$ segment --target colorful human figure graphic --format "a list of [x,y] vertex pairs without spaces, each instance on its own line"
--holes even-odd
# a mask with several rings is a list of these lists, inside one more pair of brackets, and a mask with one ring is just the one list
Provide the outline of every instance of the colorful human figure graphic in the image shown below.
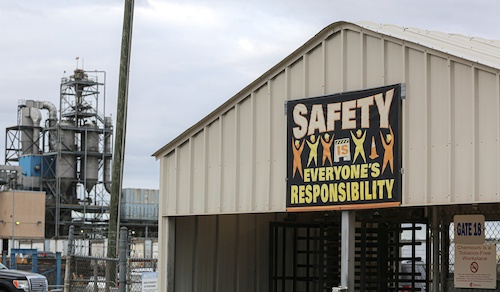
[[325,165],[325,161],[328,159],[331,165],[333,166],[331,148],[331,146],[333,142],[333,134],[331,138],[330,137],[330,136],[327,132],[321,139],[321,141],[323,148],[322,162],[323,166]]
[[317,167],[317,151],[320,140],[318,139],[316,139],[315,135],[311,135],[310,138],[311,142],[310,142],[306,140],[307,143],[310,149],[308,161],[307,165],[308,167],[313,159]]
[[394,136],[391,125],[390,127],[389,125],[390,133],[391,134],[387,134],[385,139],[381,131],[380,133],[382,144],[384,148],[384,156],[382,169],[382,173],[384,173],[385,169],[385,167],[386,169],[388,162],[392,173],[394,173],[393,164],[393,152],[394,140],[393,138]]
[[303,172],[302,168],[301,155],[304,148],[304,142],[299,142],[299,140],[296,140],[292,139],[293,160],[293,178],[295,175],[297,170],[298,170],[301,177],[303,178]]
[[354,164],[358,155],[362,156],[364,162],[366,163],[366,160],[365,153],[363,145],[365,141],[366,135],[366,129],[363,133],[363,131],[359,129],[356,132],[356,136],[351,130],[351,136],[356,147],[355,146],[355,150],[354,157],[352,163]]

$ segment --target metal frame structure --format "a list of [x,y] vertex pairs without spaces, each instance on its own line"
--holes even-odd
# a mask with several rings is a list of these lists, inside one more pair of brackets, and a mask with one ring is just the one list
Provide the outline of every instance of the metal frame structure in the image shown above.
[[[44,127],[27,126],[22,124],[21,110],[26,106],[26,102],[22,100],[18,106],[18,125],[6,129],[5,152],[5,161],[7,165],[17,164],[24,154],[41,155],[43,162],[41,166],[42,177],[40,184],[28,186],[29,189],[45,190],[47,194],[46,237],[57,238],[67,234],[68,225],[74,225],[79,228],[84,229],[106,228],[108,220],[109,204],[110,169],[112,153],[112,137],[113,133],[111,117],[105,117],[105,83],[106,75],[104,71],[86,71],[77,68],[72,76],[62,78],[60,88],[60,108],[57,122],[46,118]],[[24,131],[35,129],[39,136],[23,135]],[[26,143],[32,143],[32,148],[40,151],[26,151]],[[98,78],[103,78],[104,82],[99,82]],[[96,77],[88,77],[92,73]]]

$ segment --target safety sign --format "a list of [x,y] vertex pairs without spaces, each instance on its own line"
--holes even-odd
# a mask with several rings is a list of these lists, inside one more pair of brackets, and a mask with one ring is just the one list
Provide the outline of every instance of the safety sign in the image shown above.
[[455,288],[471,288],[492,289],[496,289],[496,244],[455,244],[455,271],[454,282]]

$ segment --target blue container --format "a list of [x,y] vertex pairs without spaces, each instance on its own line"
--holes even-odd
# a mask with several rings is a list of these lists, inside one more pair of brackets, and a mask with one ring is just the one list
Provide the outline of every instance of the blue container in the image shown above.
[[24,155],[19,158],[19,166],[21,166],[23,175],[29,177],[41,177],[42,175],[42,163],[43,157],[40,155]]

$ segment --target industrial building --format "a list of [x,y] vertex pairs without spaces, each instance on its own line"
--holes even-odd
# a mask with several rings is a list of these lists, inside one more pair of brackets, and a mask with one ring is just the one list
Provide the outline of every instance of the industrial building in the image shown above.
[[[110,199],[113,132],[112,118],[106,113],[106,73],[102,71],[87,71],[77,68],[70,76],[64,76],[61,80],[58,106],[50,101],[30,100],[20,100],[17,109],[17,124],[5,130],[5,165],[0,165],[0,205],[3,211],[0,215],[0,236],[4,241],[2,251],[7,251],[9,244],[5,243],[10,240],[10,249],[18,241],[18,246],[22,246],[24,241],[35,240],[26,244],[39,246],[42,239],[42,250],[63,251],[64,243],[44,243],[43,240],[65,240],[68,234],[69,227],[73,225],[85,240],[105,241],[108,233]],[[121,202],[120,223],[129,228],[135,237],[145,237],[147,242],[157,236],[158,190],[138,189],[123,189]],[[36,197],[25,205],[20,203],[23,197]]]
[[[340,285],[350,291],[459,291],[463,288],[499,290],[497,262],[500,231],[500,41],[376,23],[336,22],[325,28],[210,114],[153,154],[160,162],[159,232],[159,291],[291,291],[341,291]],[[484,252],[484,257],[473,256],[471,250]]]

